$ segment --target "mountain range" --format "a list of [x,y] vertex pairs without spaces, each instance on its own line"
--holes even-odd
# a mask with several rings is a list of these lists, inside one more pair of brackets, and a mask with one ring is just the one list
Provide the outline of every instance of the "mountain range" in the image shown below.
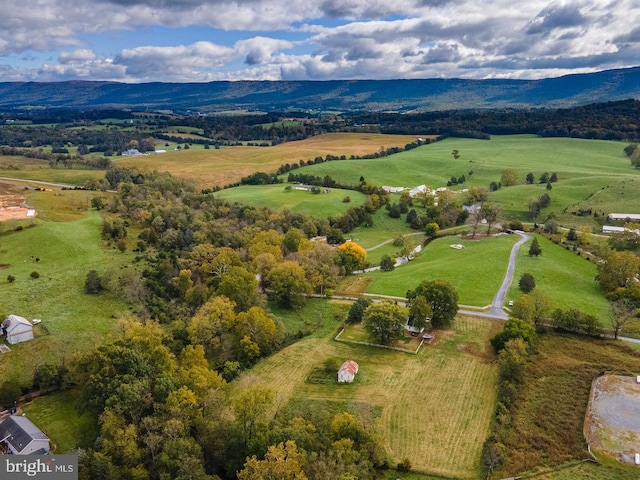
[[0,109],[49,108],[82,109],[115,108],[152,110],[193,111],[207,113],[242,110],[253,111],[390,111],[401,112],[480,109],[562,108],[632,98],[640,98],[640,66],[585,74],[578,74],[535,80],[488,79],[482,80],[454,79],[376,80],[296,81],[221,81],[205,83],[149,83],[135,84],[99,81],[37,82],[0,82]]

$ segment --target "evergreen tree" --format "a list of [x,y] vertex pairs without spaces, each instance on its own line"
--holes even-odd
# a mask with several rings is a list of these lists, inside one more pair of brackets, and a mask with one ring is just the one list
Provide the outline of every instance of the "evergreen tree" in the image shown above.
[[540,255],[541,255],[542,251],[539,245],[537,238],[534,237],[534,238],[529,249],[528,253],[530,257],[536,257]]

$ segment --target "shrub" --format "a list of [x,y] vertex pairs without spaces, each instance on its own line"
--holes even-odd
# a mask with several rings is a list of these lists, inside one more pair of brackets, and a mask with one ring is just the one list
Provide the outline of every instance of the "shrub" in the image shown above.
[[99,275],[96,270],[90,270],[87,274],[85,281],[84,289],[85,293],[90,294],[97,294],[101,292],[104,288],[102,279]]
[[41,276],[40,275],[37,271],[33,271],[32,273],[31,271],[30,277],[33,279],[37,279]]
[[10,283],[16,282],[15,281],[16,277],[12,275],[8,275],[7,278],[7,282]]
[[401,472],[409,472],[411,468],[411,464],[410,459],[406,458],[397,464],[397,470]]

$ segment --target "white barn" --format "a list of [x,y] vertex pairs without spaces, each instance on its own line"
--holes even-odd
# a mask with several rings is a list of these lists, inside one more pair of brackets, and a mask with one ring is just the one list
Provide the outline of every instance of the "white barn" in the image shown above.
[[342,365],[338,372],[338,383],[350,383],[354,381],[355,376],[358,372],[359,366],[355,361],[351,360],[346,360]]
[[32,324],[24,318],[16,315],[9,315],[2,323],[2,329],[6,335],[7,342],[10,344],[15,344],[34,339]]
[[26,417],[18,416],[8,416],[0,425],[0,443],[4,443],[11,454],[18,455],[41,454],[46,454],[50,452],[49,438]]

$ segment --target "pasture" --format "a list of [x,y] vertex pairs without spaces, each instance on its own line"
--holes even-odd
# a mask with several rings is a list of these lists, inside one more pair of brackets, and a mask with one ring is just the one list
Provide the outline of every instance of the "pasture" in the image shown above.
[[536,288],[546,292],[555,303],[556,307],[565,309],[574,308],[596,316],[606,325],[609,305],[595,279],[597,272],[596,266],[593,261],[588,261],[574,252],[557,245],[543,237],[538,235],[538,240],[543,253],[537,257],[528,257],[530,242],[523,245],[518,253],[514,278],[508,293],[508,299],[514,299],[521,293],[518,287],[518,282],[523,273],[530,273],[535,278]]
[[[365,195],[359,192],[332,188],[328,193],[324,193],[325,188],[321,188],[321,193],[315,194],[308,191],[296,190],[294,188],[286,189],[287,184],[274,184],[276,185],[241,186],[223,190],[214,194],[219,198],[231,202],[239,202],[246,205],[257,207],[268,207],[275,210],[287,209],[294,213],[299,213],[322,219],[333,216],[338,216],[345,212],[349,207],[364,205]],[[342,201],[347,195],[352,200],[347,203]]]
[[[506,272],[510,250],[519,237],[512,235],[503,235],[487,238],[479,234],[476,240],[463,239],[455,236],[437,238],[425,247],[418,257],[404,265],[397,267],[391,272],[377,271],[360,275],[365,279],[371,279],[366,293],[404,297],[407,291],[416,287],[421,281],[441,278],[450,282],[458,292],[460,305],[481,306],[489,305],[499,288]],[[449,245],[459,243],[465,247],[461,250],[453,249]]]
[[[586,223],[586,219],[571,215],[572,206],[597,198],[592,198],[599,190],[610,188],[615,192],[619,182],[630,182],[639,177],[640,171],[633,168],[623,151],[626,144],[621,142],[574,139],[570,138],[541,138],[530,135],[494,136],[489,140],[450,138],[385,158],[326,163],[304,167],[298,172],[322,176],[329,175],[339,182],[356,183],[362,174],[370,184],[411,187],[422,184],[434,187],[444,187],[450,178],[465,175],[467,183],[452,187],[457,191],[472,186],[488,189],[490,182],[500,182],[501,170],[509,168],[518,172],[518,185],[503,188],[490,194],[490,200],[502,204],[505,218],[526,220],[528,199],[548,192],[552,200],[550,206],[542,212],[541,219],[553,211],[559,221],[567,226]],[[639,194],[631,191],[633,184],[629,184],[622,194],[613,195],[611,203],[603,203],[602,207],[632,208]],[[558,181],[549,192],[541,184],[525,185],[525,176],[533,172],[536,183],[543,173],[557,173]],[[460,157],[456,160],[451,153],[454,148],[460,151]]]
[[[37,219],[3,224],[0,248],[0,257],[5,265],[1,272],[0,304],[3,314],[15,313],[28,319],[39,318],[43,321],[34,328],[36,339],[11,346],[11,352],[2,355],[0,366],[0,377],[5,378],[17,375],[21,383],[30,384],[34,368],[45,362],[60,363],[75,353],[102,343],[114,333],[117,318],[127,313],[126,305],[109,295],[86,295],[83,289],[87,270],[94,269],[102,273],[109,269],[117,269],[131,261],[132,254],[103,247],[100,237],[101,217],[97,212],[86,212],[86,192],[70,191],[58,192],[30,192],[29,203],[40,209]],[[30,278],[33,271],[39,272],[39,278]],[[9,274],[16,278],[12,284],[7,281]],[[22,230],[14,230],[17,225],[22,225]]]
[[[488,430],[494,404],[498,365],[487,362],[487,355],[492,355],[487,340],[495,331],[495,325],[489,321],[460,317],[453,322],[452,330],[441,332],[440,340],[422,349],[418,355],[409,354],[371,347],[336,342],[332,340],[336,328],[324,330],[324,336],[315,335],[304,339],[261,361],[234,384],[235,389],[251,383],[264,383],[276,391],[276,405],[285,405],[292,400],[321,403],[326,402],[346,403],[350,405],[369,404],[381,412],[378,421],[379,435],[393,464],[408,457],[415,471],[457,478],[477,478],[481,449]],[[359,363],[360,369],[356,383],[349,385],[307,383],[306,379],[313,370],[320,367],[328,358],[352,359]]]
[[[388,148],[395,146],[403,146],[414,141],[417,137],[408,135],[391,135],[360,133],[331,133],[270,147],[244,146],[205,150],[200,148],[178,151],[170,151],[161,155],[134,157],[114,157],[116,164],[124,166],[137,166],[143,169],[167,171],[178,177],[191,181],[199,188],[210,188],[239,182],[241,178],[257,171],[274,172],[283,164],[313,159],[319,156],[333,155],[337,156],[364,155],[379,151],[381,147]],[[328,162],[332,164],[337,164],[342,162]],[[359,173],[355,183],[361,174]]]

